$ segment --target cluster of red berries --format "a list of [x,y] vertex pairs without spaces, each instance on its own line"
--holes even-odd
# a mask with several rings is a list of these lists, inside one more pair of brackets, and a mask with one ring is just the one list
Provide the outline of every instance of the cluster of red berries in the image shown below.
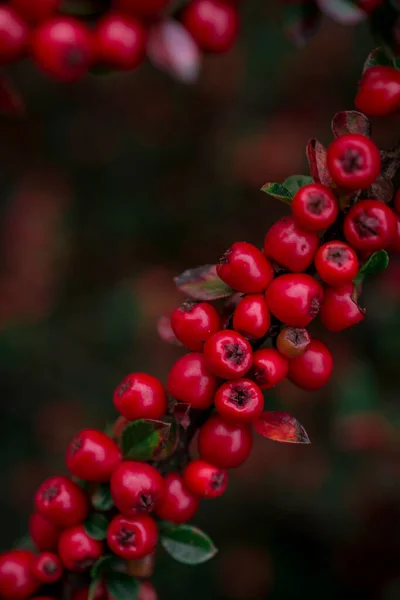
[[[102,11],[87,24],[84,20],[63,13],[64,0],[10,0],[0,5],[0,64],[6,64],[30,55],[38,67],[57,80],[72,81],[83,77],[93,65],[99,64],[118,70],[133,70],[145,60],[149,32],[153,26],[161,21],[173,8],[174,0],[113,0],[110,8]],[[205,52],[218,53],[229,51],[236,39],[239,28],[238,10],[233,0],[193,0],[175,15],[200,49]],[[100,0],[99,5],[105,7]]]

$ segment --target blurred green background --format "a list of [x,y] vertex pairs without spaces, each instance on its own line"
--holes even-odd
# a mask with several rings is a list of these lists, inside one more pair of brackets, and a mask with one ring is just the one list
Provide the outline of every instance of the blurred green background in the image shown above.
[[[188,87],[147,65],[131,75],[90,76],[78,84],[63,86],[46,79],[29,64],[18,65],[10,72],[27,105],[26,119],[0,119],[1,253],[0,288],[0,424],[1,478],[0,515],[1,547],[6,550],[25,531],[35,489],[44,477],[64,469],[64,449],[74,433],[85,426],[100,427],[113,418],[112,392],[124,375],[133,370],[146,370],[163,379],[181,350],[158,340],[157,317],[172,310],[181,300],[171,278],[190,266],[214,262],[235,239],[261,244],[267,227],[288,208],[258,191],[264,182],[307,171],[304,148],[310,137],[330,142],[330,119],[336,111],[350,108],[364,60],[374,43],[366,27],[344,28],[325,19],[317,35],[305,48],[297,49],[284,37],[278,1],[250,0],[241,4],[243,24],[239,43],[229,55],[205,58],[198,83]],[[330,386],[319,393],[305,393],[286,381],[266,397],[267,407],[279,407],[297,416],[314,443],[307,447],[284,446],[256,438],[251,460],[232,474],[229,492],[217,501],[204,502],[195,522],[212,536],[221,552],[211,563],[195,568],[184,567],[160,553],[155,580],[161,600],[238,600],[367,599],[398,600],[400,596],[400,410],[398,388],[400,345],[400,265],[393,260],[389,269],[366,286],[362,300],[368,311],[367,320],[353,332],[332,336],[313,323],[311,331],[329,343],[335,358],[335,374]],[[400,119],[374,122],[375,140],[388,147],[397,140]]]

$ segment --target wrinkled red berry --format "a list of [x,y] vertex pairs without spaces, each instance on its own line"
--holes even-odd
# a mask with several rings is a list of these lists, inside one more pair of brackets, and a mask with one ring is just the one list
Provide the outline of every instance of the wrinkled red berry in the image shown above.
[[200,353],[189,353],[182,357],[174,364],[169,373],[167,383],[167,388],[170,395],[180,401],[188,404],[194,408],[204,409],[209,407],[212,403],[216,387],[216,377],[208,370],[204,356]]
[[117,508],[126,516],[133,516],[139,513],[148,513],[153,511],[161,500],[164,492],[164,482],[160,473],[152,466],[145,463],[133,461],[125,461],[120,464],[111,477],[110,487],[112,497]]
[[7,64],[13,61],[17,60],[23,56],[26,50],[28,42],[29,31],[27,26],[17,13],[10,7],[6,5],[0,5],[0,64]]
[[55,476],[46,480],[38,489],[35,496],[35,506],[37,511],[54,524],[63,527],[70,527],[82,523],[86,518],[88,511],[88,500],[83,490],[75,483],[66,477],[62,476]]
[[202,351],[205,341],[212,335],[221,329],[221,318],[214,306],[207,302],[198,302],[189,300],[185,302],[171,314],[171,326],[178,340],[191,351]]
[[[305,328],[299,328],[287,326],[282,329],[277,337],[276,344],[277,349],[280,354],[287,359],[291,359],[302,355],[306,351],[310,344],[311,340],[309,333]],[[285,377],[287,373],[288,365],[287,366]]]
[[331,189],[319,183],[311,183],[300,188],[295,195],[291,205],[292,213],[298,226],[306,231],[319,231],[328,228],[335,222],[339,212],[339,208],[337,200]]
[[305,274],[285,274],[276,278],[267,291],[266,296],[267,305],[274,316],[284,323],[296,327],[305,327],[318,315],[323,299],[323,290],[321,285],[312,276]]
[[377,251],[389,246],[396,233],[396,219],[392,210],[385,204],[377,200],[362,200],[353,205],[348,212],[345,218],[344,225],[344,234],[348,243],[356,249],[363,252],[372,252]]
[[289,379],[298,386],[306,390],[318,390],[327,384],[331,376],[333,368],[333,358],[328,348],[320,341],[316,339],[312,339],[307,351],[302,355],[289,361]]
[[162,384],[158,379],[145,373],[137,372],[139,373],[132,373],[125,377],[116,389],[113,396],[114,406],[124,417],[130,421],[141,419],[151,419],[158,420],[165,414],[167,407],[167,398],[166,393]]
[[214,465],[225,469],[238,467],[247,459],[251,451],[252,445],[252,432],[249,425],[241,423],[232,424],[225,421],[218,415],[214,415],[200,428],[198,439],[199,452],[202,459],[209,462]]
[[184,10],[182,16],[182,22],[202,50],[214,53],[223,53],[229,51],[232,47],[237,37],[239,28],[239,17],[236,7],[231,4],[217,0],[192,0]]
[[10,4],[23,18],[25,20],[35,24],[41,23],[47,19],[52,15],[60,8],[62,0],[10,0]]
[[194,494],[203,498],[215,498],[222,495],[226,490],[228,483],[228,475],[225,469],[219,468],[203,460],[194,460],[189,463],[185,469],[183,476],[185,486]]
[[254,352],[253,359],[253,366],[250,375],[261,389],[268,389],[273,387],[280,383],[286,376],[288,372],[288,361],[276,350],[272,348],[262,348]]
[[199,502],[198,497],[193,495],[185,486],[182,477],[177,473],[170,473],[164,478],[165,490],[163,498],[156,511],[159,518],[175,523],[184,523],[192,518],[197,511],[199,506]]
[[264,292],[274,277],[274,272],[270,263],[259,249],[253,245],[246,242],[236,242],[224,253],[216,267],[218,276],[228,285],[237,291],[244,293],[255,293]]
[[122,70],[131,70],[137,67],[144,61],[146,52],[147,33],[142,24],[137,20],[132,17],[128,16],[112,14],[106,14],[97,24],[94,34],[97,52],[97,58],[102,62]]
[[204,347],[204,356],[207,368],[216,376],[227,379],[235,379],[243,377],[251,367],[252,361],[252,349],[250,343],[241,335],[235,331],[231,330],[224,330],[213,335],[206,343]]
[[56,554],[49,552],[45,552],[36,557],[32,565],[32,573],[41,583],[48,584],[56,582],[61,578],[63,570],[60,560]]
[[340,287],[329,287],[325,288],[324,297],[324,302],[320,312],[320,318],[321,322],[329,331],[338,332],[351,327],[364,320],[365,316],[365,311],[358,306],[356,293],[355,292],[355,287],[353,283],[348,283]]
[[351,246],[343,242],[336,240],[322,245],[317,252],[315,258],[315,266],[319,275],[324,282],[334,287],[343,285],[353,280],[357,274],[359,269],[359,263],[357,255]]
[[32,567],[35,557],[32,551],[25,550],[11,550],[0,555],[0,595],[3,600],[24,600],[30,597],[39,588],[39,583],[32,572]]
[[264,252],[266,256],[290,271],[298,273],[305,271],[310,266],[319,245],[319,238],[317,233],[303,230],[296,223],[293,217],[284,217],[271,226],[266,235],[264,242]]
[[109,480],[111,475],[122,460],[122,456],[121,451],[115,442],[103,432],[91,429],[86,429],[77,434],[68,447],[66,461],[69,471],[75,476],[85,481],[98,482],[105,482]]
[[59,537],[61,532],[60,528],[40,514],[38,513],[33,513],[30,518],[29,523],[29,533],[32,540],[37,549],[42,552],[45,551],[52,551],[57,549]]
[[400,110],[400,71],[391,66],[376,66],[368,69],[363,74],[355,100],[355,104],[356,108],[368,116],[373,117],[387,116]]
[[249,379],[241,379],[227,382],[220,387],[217,391],[214,400],[216,408],[219,414],[224,420],[232,422],[251,422],[260,415],[264,407],[264,397],[259,386]]
[[77,526],[64,530],[61,534],[59,542],[58,550],[61,561],[65,568],[70,571],[82,572],[90,568],[102,555],[104,551],[104,547],[103,543],[90,537],[82,524]]
[[157,544],[158,534],[157,526],[153,518],[147,515],[139,515],[129,518],[122,515],[116,515],[109,525],[107,533],[107,542],[112,552],[124,559],[132,560],[142,558],[152,552]]
[[266,303],[264,294],[251,294],[244,297],[237,305],[233,314],[233,328],[248,339],[258,339],[263,337],[269,330],[271,321],[269,311]]
[[345,134],[332,142],[327,151],[327,165],[332,178],[337,185],[342,188],[351,190],[364,189],[368,188],[379,177],[381,166],[381,161],[379,149],[376,145],[369,137],[359,134]]

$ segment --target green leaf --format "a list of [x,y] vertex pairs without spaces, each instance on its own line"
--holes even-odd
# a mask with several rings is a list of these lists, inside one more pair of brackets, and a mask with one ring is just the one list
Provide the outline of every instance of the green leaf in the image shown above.
[[91,500],[92,500],[92,504],[94,508],[100,511],[107,511],[111,509],[114,505],[113,499],[112,499],[109,484],[100,484],[96,490],[93,494]]
[[316,32],[321,21],[321,14],[316,4],[314,2],[310,3],[304,3],[285,7],[283,28],[287,38],[293,42],[296,46],[301,47],[305,45],[312,37]]
[[269,182],[264,185],[260,190],[271,196],[289,205],[290,205],[293,198],[292,193],[283,185],[279,183]]
[[20,549],[36,551],[36,548],[29,534],[25,534],[25,535],[16,540],[13,545],[13,548],[18,549]]
[[315,182],[311,176],[301,175],[292,175],[285,180],[282,185],[294,196],[300,188]]
[[203,532],[197,528],[189,525],[179,525],[165,524],[162,526],[161,543],[165,549],[173,558],[179,562],[190,565],[196,565],[207,561],[215,556],[217,549],[210,538]]
[[137,580],[133,577],[125,573],[117,572],[113,572],[106,576],[106,583],[109,595],[114,600],[138,600],[139,596],[139,586]]
[[364,64],[363,72],[372,67],[379,66],[389,66],[394,67],[400,69],[400,59],[397,60],[390,56],[388,52],[386,52],[384,48],[378,47],[373,50],[368,56]]
[[361,268],[360,271],[364,276],[369,275],[374,275],[386,269],[389,263],[389,256],[385,250],[381,250],[372,254],[364,264]]
[[368,118],[363,113],[353,110],[355,111],[342,111],[335,114],[332,120],[332,132],[336,138],[349,133],[353,134],[355,133],[364,135],[369,137],[371,134],[371,124]]
[[122,560],[115,556],[110,554],[106,554],[99,558],[97,562],[93,566],[90,574],[92,579],[100,579],[106,574],[115,571],[120,570],[123,564]]
[[85,531],[90,537],[96,540],[103,540],[106,538],[108,525],[108,521],[105,516],[98,513],[92,513],[87,519],[84,524]]
[[233,290],[220,279],[217,274],[215,265],[206,265],[187,270],[180,275],[174,278],[177,288],[191,298],[197,300],[207,301],[225,298],[233,294]]
[[171,430],[171,424],[160,421],[152,420],[138,420],[127,425],[123,431],[121,444],[123,453],[126,459],[146,461],[154,459],[165,447],[168,442]]

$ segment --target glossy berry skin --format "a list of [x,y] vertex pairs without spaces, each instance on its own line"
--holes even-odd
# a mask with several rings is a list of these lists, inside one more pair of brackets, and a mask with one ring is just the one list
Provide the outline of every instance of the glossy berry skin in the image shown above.
[[362,252],[372,252],[377,251],[389,246],[396,233],[396,219],[392,210],[385,204],[377,200],[362,200],[352,206],[345,217],[343,230],[346,239],[351,246]]
[[131,70],[137,67],[144,61],[146,50],[147,34],[141,22],[129,16],[112,14],[108,14],[98,23],[95,32],[95,39],[97,51],[97,57],[101,62],[122,70]]
[[10,7],[6,5],[0,5],[0,64],[7,64],[13,61],[17,60],[23,56],[26,50],[28,41],[29,33],[28,27],[18,14]]
[[320,341],[316,339],[312,339],[308,349],[304,354],[290,361],[289,366],[289,379],[299,387],[306,390],[318,390],[327,384],[331,376],[333,368],[333,358],[328,348]]
[[139,584],[138,600],[158,600],[157,592],[156,591],[153,585],[148,581],[141,581]]
[[309,333],[305,328],[299,328],[286,326],[282,329],[277,337],[276,344],[277,349],[280,355],[289,360],[298,356],[301,356],[309,347],[311,340]]
[[207,368],[205,359],[203,354],[199,353],[189,353],[182,357],[174,364],[169,373],[167,383],[167,388],[170,395],[179,401],[187,403],[193,408],[204,409],[209,407],[212,403],[216,387],[216,377]]
[[345,134],[332,142],[327,151],[327,165],[332,178],[339,187],[350,190],[366,189],[378,178],[381,168],[381,161],[379,149],[373,141],[369,138],[360,134]]
[[62,16],[57,16],[43,23],[34,33],[32,40],[32,52],[33,58],[37,65],[52,78],[62,82],[71,82],[82,78],[87,72],[92,63],[94,56],[94,41],[90,30],[78,20]]
[[165,477],[165,491],[163,499],[157,509],[157,513],[158,517],[164,520],[178,524],[186,522],[192,518],[199,508],[199,498],[191,493],[185,486],[182,477],[176,472],[170,473]]
[[286,269],[295,273],[299,273],[304,271],[310,266],[319,245],[319,239],[317,234],[300,228],[293,217],[284,217],[271,226],[266,235],[264,242],[264,251],[265,255]]
[[371,117],[382,117],[390,115],[400,110],[400,71],[391,66],[376,66],[368,69],[364,72],[355,100],[355,105],[358,110]]
[[347,329],[363,321],[365,317],[365,310],[360,309],[358,305],[353,283],[348,283],[343,286],[333,288],[328,286],[325,290],[325,297],[323,305],[320,312],[320,320],[324,327],[330,331],[337,332]]
[[29,520],[29,534],[36,548],[40,551],[52,551],[57,549],[59,537],[61,532],[61,529],[53,523],[38,513],[33,513]]
[[241,423],[229,423],[224,420],[218,415],[213,415],[200,429],[198,437],[198,446],[200,455],[202,459],[218,467],[226,469],[238,467],[247,459],[251,451],[252,445],[252,432],[249,425]]
[[396,232],[396,233],[392,239],[392,240],[390,244],[387,248],[391,253],[395,253],[396,254],[400,253],[400,215],[396,214],[395,215],[397,225]]
[[24,20],[34,24],[38,24],[43,22],[56,12],[61,7],[61,0],[35,0],[33,3],[32,0],[11,0],[10,5]]
[[161,500],[164,493],[164,482],[162,476],[155,468],[148,464],[134,461],[123,461],[112,475],[110,484],[111,494],[115,504],[121,513],[127,516],[134,516],[140,513],[148,513],[153,511]]
[[121,461],[122,457],[121,451],[115,442],[105,434],[103,432],[91,429],[87,429],[80,432],[72,441],[68,447],[66,461],[69,471],[75,476],[85,481],[98,482],[105,482],[109,480],[112,474]]
[[35,558],[31,568],[34,576],[39,582],[46,584],[55,583],[61,578],[63,570],[60,560],[56,554],[49,552],[45,552],[35,557]]
[[183,476],[185,486],[194,494],[203,498],[215,498],[221,496],[226,490],[228,483],[228,475],[226,470],[217,467],[203,460],[193,460],[186,467]]
[[228,285],[237,291],[248,294],[264,292],[274,277],[274,272],[272,266],[260,250],[253,245],[246,242],[236,242],[224,253],[216,267],[218,276]]
[[230,381],[225,383],[217,390],[214,401],[217,410],[219,414],[225,421],[234,422],[250,423],[259,417],[264,407],[264,397],[262,392],[258,385],[249,379],[238,379],[240,380]]
[[62,476],[55,476],[46,480],[38,489],[35,496],[35,507],[37,512],[56,525],[60,527],[70,527],[82,523],[86,518],[88,511],[88,500],[83,490],[75,483],[66,477]]
[[316,254],[314,263],[317,271],[320,277],[324,282],[333,287],[340,286],[352,281],[358,273],[359,267],[359,263],[357,255],[351,246],[341,241],[335,240],[324,244],[320,247]]
[[5,600],[24,600],[32,595],[39,588],[39,583],[32,573],[31,569],[35,556],[31,551],[25,550],[11,550],[0,555],[0,597]]
[[266,303],[264,294],[251,294],[244,297],[237,305],[233,314],[233,328],[248,339],[258,339],[263,337],[269,330],[271,321],[269,311]]
[[60,537],[58,549],[59,556],[63,565],[67,570],[75,572],[81,572],[88,569],[101,557],[104,552],[104,544],[100,541],[93,539],[87,534],[83,525],[79,525],[63,531]]
[[304,186],[298,190],[293,199],[291,206],[293,216],[298,226],[306,231],[311,231],[311,232],[323,230],[329,227],[335,222],[339,212],[338,202],[331,189],[319,183],[313,183]]
[[117,10],[132,15],[142,17],[154,17],[161,13],[171,2],[171,0],[114,0],[113,4]]
[[215,333],[221,329],[221,318],[214,306],[207,302],[198,302],[189,300],[184,303],[171,314],[171,326],[176,337],[182,344],[192,351],[198,352],[202,351],[205,341]]
[[235,42],[239,31],[239,16],[236,8],[231,4],[217,0],[192,0],[184,10],[182,16],[182,23],[192,36],[200,48],[206,52],[217,53],[223,53],[229,51]]
[[321,285],[312,277],[306,274],[286,274],[276,278],[269,288],[266,293],[266,299],[268,307],[273,315],[285,324],[296,327],[306,327],[317,315],[323,300],[323,290]]
[[130,560],[142,558],[152,552],[157,544],[158,534],[157,526],[153,518],[147,515],[139,515],[129,518],[122,515],[118,515],[110,522],[107,532],[107,543],[113,553],[122,558]]
[[167,398],[166,393],[162,384],[158,379],[145,373],[138,372],[132,373],[125,377],[116,389],[113,396],[114,405],[118,412],[130,421],[141,419],[151,419],[158,420],[165,414],[167,407]]
[[204,347],[204,357],[206,365],[210,372],[219,377],[226,379],[237,379],[242,377],[247,373],[251,366],[252,362],[252,349],[250,343],[241,335],[235,331],[231,330],[224,330],[213,335],[206,343]]
[[287,376],[288,370],[288,362],[286,358],[281,355],[278,351],[272,348],[262,348],[254,352],[253,359],[253,366],[250,375],[261,389],[270,389],[278,384]]

